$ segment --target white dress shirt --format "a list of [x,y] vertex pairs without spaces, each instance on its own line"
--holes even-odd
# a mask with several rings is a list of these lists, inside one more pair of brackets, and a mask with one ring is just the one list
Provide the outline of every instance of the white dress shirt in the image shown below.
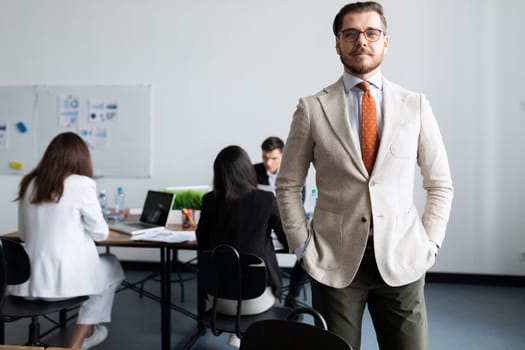
[[[362,99],[364,92],[361,88],[355,86],[364,80],[362,80],[347,73],[344,73],[343,78],[343,82],[345,87],[347,112],[354,143],[357,149],[361,151],[361,139]],[[382,76],[380,72],[378,72],[366,81],[370,83],[370,91],[376,103],[376,109],[378,133],[380,140],[382,135],[383,126],[382,103],[383,99],[382,94]]]
[[274,172],[276,173],[272,173],[268,171],[267,172],[267,173],[269,185],[270,186],[274,189],[275,189],[276,179],[277,179],[278,171]]

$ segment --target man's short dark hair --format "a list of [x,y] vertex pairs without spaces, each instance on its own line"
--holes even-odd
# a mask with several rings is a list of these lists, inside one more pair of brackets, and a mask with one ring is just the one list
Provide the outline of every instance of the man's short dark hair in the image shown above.
[[386,33],[387,28],[387,24],[382,5],[376,2],[372,1],[366,2],[357,2],[348,4],[341,8],[337,15],[335,16],[333,24],[333,31],[336,37],[338,36],[340,31],[342,30],[343,20],[345,16],[349,13],[360,13],[374,11],[372,12],[377,12],[380,16],[383,26],[382,30]]
[[262,144],[261,143],[261,148],[263,152],[271,152],[275,150],[276,149],[280,150],[282,153],[282,151],[284,147],[284,143],[279,137],[271,136],[264,140]]

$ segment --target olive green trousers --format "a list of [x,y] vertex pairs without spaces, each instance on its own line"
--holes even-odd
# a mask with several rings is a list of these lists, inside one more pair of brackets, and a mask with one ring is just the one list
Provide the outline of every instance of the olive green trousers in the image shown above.
[[318,282],[311,278],[312,300],[313,307],[322,314],[327,322],[329,330],[344,338],[355,350],[359,350],[361,342],[361,327],[364,310],[367,305],[376,333],[379,349],[384,350],[428,350],[428,331],[427,318],[424,294],[424,276],[415,282],[399,287],[392,287],[387,285],[380,276],[375,259],[373,249],[367,249],[355,278],[349,286],[340,289],[327,286]]

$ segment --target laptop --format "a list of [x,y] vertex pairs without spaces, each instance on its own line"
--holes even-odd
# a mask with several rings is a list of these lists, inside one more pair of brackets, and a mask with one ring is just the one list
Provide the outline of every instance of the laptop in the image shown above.
[[111,230],[113,230],[129,234],[134,235],[157,230],[165,229],[169,213],[173,205],[175,194],[149,190],[144,203],[140,221],[135,221],[116,223],[109,226]]

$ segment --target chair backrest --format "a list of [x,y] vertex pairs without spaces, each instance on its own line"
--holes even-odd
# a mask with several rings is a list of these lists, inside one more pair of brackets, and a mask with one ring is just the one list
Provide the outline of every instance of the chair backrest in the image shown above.
[[0,243],[0,311],[3,307],[4,301],[6,293],[7,287],[7,279],[6,262],[4,256],[3,245],[1,240]]
[[[342,338],[326,329],[326,323],[324,319],[316,310],[309,308],[302,308],[293,311],[288,318],[288,320],[278,320],[278,319],[258,321],[249,326],[241,341],[240,350],[264,350],[268,349],[277,350],[302,349],[352,350],[352,347]],[[291,320],[301,313],[307,313],[313,316],[317,326]]]
[[198,259],[198,270],[199,288],[208,294],[213,296],[213,305],[211,311],[211,330],[214,335],[218,335],[222,332],[217,328],[217,304],[218,298],[234,300],[237,301],[237,305],[235,319],[235,332],[240,338],[240,329],[242,309],[242,300],[255,298],[263,294],[267,284],[267,275],[266,266],[263,260],[256,255],[239,253],[233,246],[227,245],[220,245],[212,250],[203,251],[199,252]]
[[324,330],[328,330],[328,327],[326,322],[324,318],[318,311],[311,307],[301,307],[295,309],[288,315],[287,320],[292,321],[296,321],[298,320],[300,315],[307,314],[311,315],[314,321],[314,324],[318,327]]
[[235,300],[251,299],[260,296],[264,291],[267,285],[267,273],[264,261],[256,255],[240,253],[233,247],[229,245],[220,245],[212,250],[201,251],[198,258],[199,278],[200,287],[205,290],[208,294],[219,298]]
[[3,254],[5,261],[6,276],[7,284],[10,285],[19,284],[25,282],[30,278],[31,270],[30,260],[25,249],[21,243],[12,240],[0,238],[2,245]]
[[19,284],[28,280],[30,276],[30,264],[29,257],[24,248],[20,243],[4,238],[0,238],[0,303],[0,307],[3,306],[5,296],[8,285]]

